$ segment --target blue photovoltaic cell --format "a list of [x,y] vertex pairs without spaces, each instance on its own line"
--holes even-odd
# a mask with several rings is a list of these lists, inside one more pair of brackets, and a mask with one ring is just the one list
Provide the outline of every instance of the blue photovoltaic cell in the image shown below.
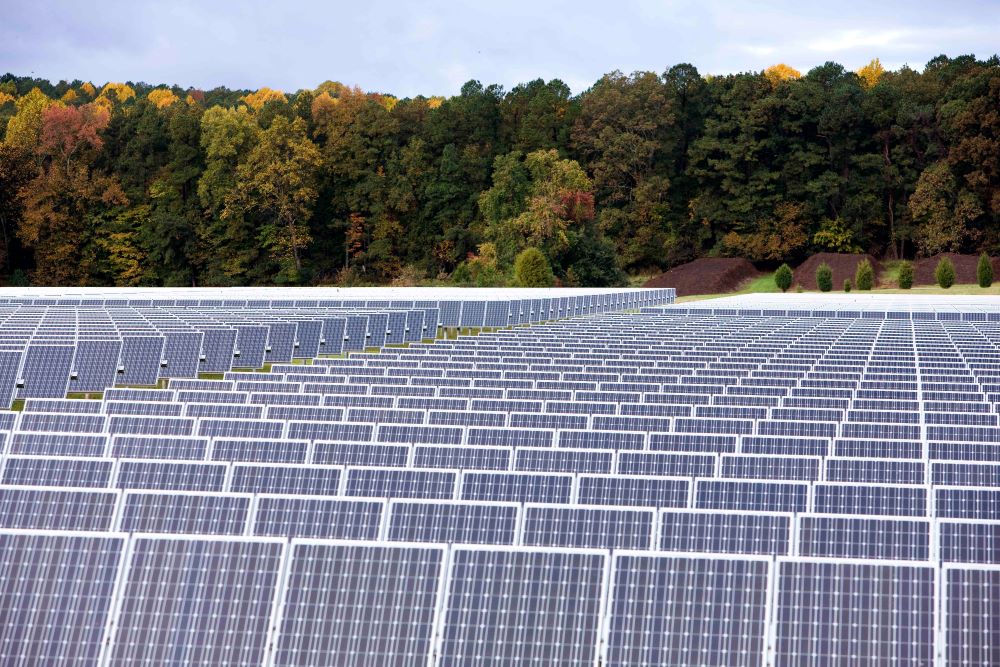
[[26,350],[21,377],[24,381],[24,385],[18,392],[18,398],[62,398],[66,396],[75,350],[74,346],[46,345],[30,345]]
[[275,496],[261,496],[258,500],[253,531],[255,535],[331,539],[374,540],[378,537],[380,524],[384,506],[382,501],[366,501],[294,496],[289,497]]
[[763,482],[698,480],[695,491],[695,507],[702,509],[739,510],[783,512],[805,512],[809,485],[795,482]]
[[560,474],[546,474],[483,472],[470,471],[462,474],[461,497],[466,500],[549,503],[569,503],[572,485],[572,475]]
[[972,522],[940,521],[938,525],[940,548],[939,554],[942,561],[973,563],[996,564],[1000,563],[1000,522]]
[[395,541],[511,545],[515,540],[518,509],[516,505],[465,503],[396,501],[391,504],[388,526],[388,539]]
[[930,556],[930,524],[926,521],[891,519],[878,519],[855,517],[801,516],[799,527],[799,555],[807,557],[832,557],[889,560],[928,560]]
[[294,349],[294,341],[297,324],[288,322],[271,322],[269,326],[269,333],[265,361],[279,363],[291,361]]
[[925,487],[907,486],[816,484],[814,488],[814,511],[818,513],[882,515],[889,516],[927,516],[927,496]]
[[7,665],[97,665],[101,656],[117,578],[125,547],[125,537],[116,535],[91,536],[0,532],[0,618],[5,619],[0,630],[0,663]]
[[189,491],[222,491],[226,474],[225,464],[193,463],[135,460],[124,460],[120,462],[117,477],[117,487],[124,489],[139,489]]
[[138,336],[128,336],[123,338],[121,357],[121,364],[123,372],[118,373],[115,381],[116,385],[137,386],[153,386],[157,384],[164,343],[164,337]]
[[230,491],[237,492],[333,496],[338,495],[342,469],[330,466],[297,465],[270,465],[234,464]]
[[164,333],[163,361],[168,362],[159,371],[161,377],[182,378],[196,378],[199,371],[199,357],[202,346],[203,334],[200,332],[176,331]]
[[3,470],[2,484],[41,486],[58,486],[88,488],[108,488],[114,462],[108,459],[78,458],[54,458],[32,457],[28,458],[12,456],[8,458]]
[[0,350],[0,408],[6,409],[11,406],[17,382],[19,378],[18,373],[21,361],[21,352]]
[[456,547],[453,551],[438,665],[442,667],[501,665],[583,665],[596,663],[606,556],[599,552],[565,551],[536,551],[490,548],[484,549]]
[[579,482],[579,495],[578,500],[579,504],[602,505],[667,507],[685,507],[687,503],[689,480],[637,476],[631,477],[620,475],[608,475],[606,476],[581,476]]
[[527,546],[562,547],[645,550],[651,548],[654,519],[654,510],[618,508],[569,507],[547,506],[527,506],[524,511],[523,544]]
[[77,344],[73,365],[73,370],[76,374],[75,378],[71,378],[69,385],[69,392],[100,392],[114,385],[116,372],[122,344],[120,340],[81,340]]
[[935,502],[935,515],[939,518],[953,518],[983,520],[1000,520],[1000,489],[944,488],[938,488],[934,490],[936,495]]
[[212,459],[219,461],[230,461],[272,463],[305,463],[308,450],[308,443],[303,441],[292,441],[257,439],[228,439],[218,438],[213,440],[212,451]]
[[131,533],[159,533],[241,535],[245,532],[251,497],[244,495],[221,495],[169,493],[132,493],[126,494],[123,507],[120,529]]
[[286,591],[275,650],[275,665],[395,665],[406,667],[429,664],[439,590],[443,584],[444,549],[434,547],[356,544],[293,543]]
[[446,468],[480,470],[508,470],[511,464],[512,448],[497,448],[454,446],[416,446],[414,452],[414,459],[413,466],[419,468]]
[[665,665],[761,665],[765,649],[769,562],[764,560],[694,558],[623,553],[614,556],[609,617],[607,664],[651,667]]
[[323,324],[320,320],[300,320],[297,324],[296,340],[297,346],[294,350],[293,356],[297,358],[313,358],[318,356],[320,349],[319,344],[322,336]]
[[778,667],[807,664],[932,665],[934,656],[935,569],[931,567],[842,562],[779,560],[774,622],[776,627],[774,665]]
[[791,519],[789,515],[737,512],[689,512],[669,510],[663,512],[660,521],[660,550],[694,552],[775,555],[786,555],[790,554],[791,532]]
[[240,354],[239,358],[234,357],[232,364],[234,368],[261,368],[265,360],[265,349],[269,331],[267,327],[259,326],[244,326],[236,326],[237,332],[236,344],[234,352],[238,350]]
[[995,665],[1000,654],[1000,610],[996,602],[1000,597],[1000,569],[949,567],[943,570],[943,594],[944,662],[948,667],[970,666],[985,667]]
[[448,471],[437,471],[371,468],[355,468],[347,471],[347,482],[345,495],[366,497],[448,499],[453,499],[457,473]]
[[64,489],[9,487],[0,487],[0,528],[75,531],[111,531],[118,500],[117,491],[87,491]]
[[111,648],[110,665],[144,664],[227,665],[261,665],[265,657],[284,544],[278,541],[196,538],[138,538],[133,541],[131,561],[124,584],[116,632]]

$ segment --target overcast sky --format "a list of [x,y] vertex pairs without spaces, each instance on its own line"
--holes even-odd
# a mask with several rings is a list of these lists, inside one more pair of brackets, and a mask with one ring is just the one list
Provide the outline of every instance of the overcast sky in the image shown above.
[[400,96],[456,94],[463,82],[473,78],[509,87],[538,77],[563,79],[577,94],[590,86],[601,74],[611,71],[662,70],[675,63],[691,62],[703,73],[718,74],[759,69],[783,61],[802,71],[832,59],[853,70],[877,56],[890,70],[906,64],[918,69],[936,55],[975,54],[983,59],[1000,51],[1000,4],[997,0],[909,2],[867,0],[736,2],[715,0],[416,0],[388,2],[384,0],[165,0],[159,3],[139,0],[0,0],[0,70],[57,80],[78,78],[95,82],[132,80],[206,88],[311,88],[328,79]]

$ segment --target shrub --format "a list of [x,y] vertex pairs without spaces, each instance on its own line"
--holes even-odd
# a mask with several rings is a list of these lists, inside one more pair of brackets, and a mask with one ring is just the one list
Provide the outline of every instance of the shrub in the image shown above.
[[543,253],[538,248],[530,247],[520,253],[515,260],[514,269],[515,279],[518,286],[523,287],[552,287],[555,282],[554,276],[548,261]]
[[14,287],[26,287],[30,285],[30,283],[26,274],[22,269],[18,268],[11,273],[9,281],[9,286]]
[[914,271],[912,263],[908,261],[904,261],[900,263],[898,273],[898,285],[900,289],[909,289],[912,287],[914,278]]
[[935,270],[935,277],[939,286],[945,289],[951,288],[955,281],[955,270],[953,264],[949,258],[945,257],[939,261]]
[[815,276],[818,287],[821,292],[828,292],[832,290],[833,284],[833,280],[832,271],[829,265],[822,263],[817,267]]
[[843,286],[844,293],[845,292],[850,292],[852,288],[851,280],[849,279],[845,279]]
[[786,292],[792,284],[793,277],[791,269],[785,262],[776,270],[774,277],[776,286],[783,292]]
[[867,259],[863,259],[858,263],[855,275],[855,279],[854,283],[857,289],[867,291],[873,289],[875,281],[875,277],[873,268],[871,264]]
[[977,277],[979,286],[983,288],[987,288],[991,286],[993,281],[993,268],[989,257],[985,252],[981,254],[977,268]]

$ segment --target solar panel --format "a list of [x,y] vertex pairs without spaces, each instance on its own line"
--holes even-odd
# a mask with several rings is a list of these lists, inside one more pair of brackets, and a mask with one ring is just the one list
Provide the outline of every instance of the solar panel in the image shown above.
[[157,384],[164,345],[164,337],[140,336],[127,336],[122,339],[121,362],[115,383],[119,385],[132,386],[153,386]]
[[515,543],[519,508],[517,504],[512,503],[452,501],[391,500],[389,506],[387,539],[394,541],[448,543],[511,545]]
[[775,607],[775,649],[774,664],[778,667],[807,663],[822,664],[931,665],[934,658],[935,598],[935,569],[929,565],[899,564],[891,562],[835,561],[792,559],[778,559]]
[[21,362],[21,352],[17,351],[8,351],[0,350],[0,408],[6,409],[11,406],[19,376],[19,370]]
[[427,665],[430,658],[439,593],[443,577],[444,552],[443,548],[420,545],[388,545],[373,543],[328,544],[297,539],[292,545],[287,586],[283,601],[275,648],[275,663],[283,665]]
[[73,364],[73,372],[75,376],[71,374],[68,390],[74,392],[100,392],[114,385],[117,366],[121,351],[122,344],[120,340],[80,340],[77,344]]
[[998,628],[1000,624],[1000,614],[996,602],[1000,597],[1000,568],[984,566],[943,566],[942,571],[943,605],[943,643],[944,665],[977,665],[982,666],[996,664],[998,649]]
[[596,663],[607,559],[603,551],[583,550],[530,550],[508,547],[457,547],[452,550],[438,661],[440,667],[510,664],[580,665]]
[[285,543],[279,539],[255,538],[141,537],[133,539],[131,558],[123,585],[116,629],[111,648],[110,665],[179,663],[190,665],[261,665],[265,658]]
[[18,391],[18,398],[62,398],[66,396],[75,350],[74,346],[56,345],[29,345],[25,353],[21,378],[24,384]]
[[89,665],[98,664],[102,656],[116,582],[125,547],[124,535],[89,535],[0,531],[0,618],[7,619],[0,628],[0,662],[7,665]]
[[0,487],[0,527],[14,529],[77,531],[108,531],[112,529],[119,497],[117,491],[98,491],[85,489],[51,488],[38,488],[11,486]]
[[192,331],[174,331],[164,333],[163,359],[166,363],[162,365],[159,372],[161,377],[182,378],[196,378],[199,371],[199,359],[204,333]]
[[590,548],[611,549],[648,549],[652,548],[655,511],[649,508],[570,507],[546,505],[525,505],[522,543],[526,546]]
[[791,554],[792,524],[790,514],[758,512],[729,512],[668,509],[661,512],[658,548],[662,551],[773,555],[787,555]]
[[331,539],[374,540],[378,538],[384,506],[384,501],[365,501],[296,496],[265,495],[258,498],[253,530],[254,535],[277,536],[288,538],[314,538]]
[[132,533],[161,533],[227,535],[241,535],[245,533],[250,507],[251,495],[160,492],[129,491],[125,494],[119,530]]
[[618,552],[613,558],[606,664],[646,666],[663,665],[762,665],[765,651],[769,580],[769,560],[749,557],[714,558],[651,555],[632,552]]
[[879,519],[855,517],[813,516],[804,515],[799,518],[799,555],[809,557],[832,557],[887,560],[911,560],[926,561],[930,559],[931,539],[931,524],[925,520],[899,519]]

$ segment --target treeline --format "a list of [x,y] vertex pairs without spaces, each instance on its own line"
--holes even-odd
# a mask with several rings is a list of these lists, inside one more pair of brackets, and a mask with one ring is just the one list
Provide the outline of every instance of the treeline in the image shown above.
[[940,56],[917,70],[885,71],[876,60],[856,73],[830,62],[801,75],[783,64],[755,73],[706,77],[686,63],[660,73],[608,74],[577,97],[560,81],[535,80],[508,91],[471,80],[456,97],[399,99],[330,82],[291,94],[269,89],[204,91],[134,83],[50,82],[7,74],[0,78],[0,274],[14,284],[193,285],[410,283],[435,280],[482,285],[511,284],[515,259],[526,248],[539,248],[561,285],[620,285],[629,275],[661,269],[704,255],[742,256],[758,262],[798,261],[813,251],[867,252],[893,257],[1000,248],[1000,60]]

